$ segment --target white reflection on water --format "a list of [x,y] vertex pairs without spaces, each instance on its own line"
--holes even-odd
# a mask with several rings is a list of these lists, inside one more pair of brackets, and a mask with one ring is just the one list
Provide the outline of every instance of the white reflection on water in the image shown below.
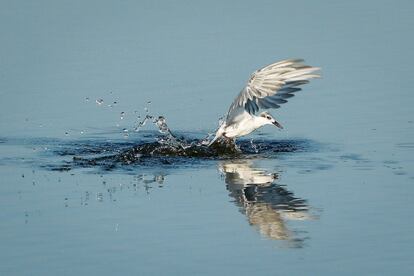
[[317,217],[309,213],[310,209],[305,200],[297,197],[283,186],[277,184],[279,177],[279,173],[271,173],[259,168],[255,167],[251,160],[228,160],[218,163],[219,170],[224,176],[225,183],[230,195],[243,214],[245,214],[250,224],[258,229],[261,235],[267,238],[275,240],[284,240],[288,241],[290,246],[295,247],[302,247],[306,237],[302,237],[289,228],[286,221],[293,220],[309,220]]

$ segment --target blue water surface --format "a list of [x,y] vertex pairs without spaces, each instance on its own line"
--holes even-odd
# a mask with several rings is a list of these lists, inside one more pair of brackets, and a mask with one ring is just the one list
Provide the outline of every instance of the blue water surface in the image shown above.
[[[411,212],[414,195],[414,81],[412,74],[414,39],[414,4],[410,1],[226,1],[0,1],[0,275],[378,275],[414,275],[414,223]],[[150,121],[138,133],[134,130],[147,114],[165,117],[172,132],[183,139],[202,139],[216,128],[218,121],[255,69],[285,58],[305,58],[308,64],[322,68],[322,78],[311,82],[288,103],[272,113],[286,128],[281,132],[269,126],[238,142],[245,153],[232,157],[151,156],[132,150],[143,143],[154,143],[163,136]]]

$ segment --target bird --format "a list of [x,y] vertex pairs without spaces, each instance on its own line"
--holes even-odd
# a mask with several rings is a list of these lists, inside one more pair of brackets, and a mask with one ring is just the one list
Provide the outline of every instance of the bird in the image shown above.
[[265,109],[277,109],[296,93],[301,90],[300,86],[309,83],[309,79],[319,78],[320,76],[318,72],[321,68],[305,65],[303,59],[286,59],[266,66],[253,72],[245,86],[234,100],[229,109],[226,117],[217,130],[213,139],[209,144],[209,147],[218,140],[223,139],[234,143],[236,138],[247,135],[259,128],[266,125],[272,125],[283,130],[283,126],[267,111],[262,111]]

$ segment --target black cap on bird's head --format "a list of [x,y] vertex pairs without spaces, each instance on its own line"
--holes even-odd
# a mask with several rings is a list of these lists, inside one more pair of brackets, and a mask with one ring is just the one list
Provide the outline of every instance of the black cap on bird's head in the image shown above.
[[281,129],[283,129],[283,127],[280,123],[275,120],[269,112],[265,111],[261,113],[260,112],[259,116],[264,118],[270,121],[270,123]]

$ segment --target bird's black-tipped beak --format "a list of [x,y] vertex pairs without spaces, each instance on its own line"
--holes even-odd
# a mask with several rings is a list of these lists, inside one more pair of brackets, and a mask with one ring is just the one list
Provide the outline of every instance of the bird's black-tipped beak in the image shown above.
[[272,124],[281,129],[283,129],[283,126],[275,120],[272,122]]

